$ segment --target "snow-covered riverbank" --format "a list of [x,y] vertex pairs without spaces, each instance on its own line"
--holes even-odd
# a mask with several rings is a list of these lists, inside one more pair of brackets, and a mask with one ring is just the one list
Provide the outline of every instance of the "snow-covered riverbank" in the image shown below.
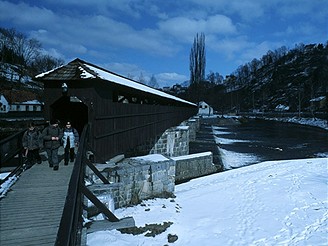
[[324,120],[316,118],[300,118],[296,117],[290,118],[279,118],[275,117],[277,118],[264,118],[267,120],[272,120],[285,122],[294,123],[305,125],[313,126],[322,128],[328,130],[328,125],[327,120]]
[[[118,231],[100,231],[88,235],[88,246],[109,245],[212,245],[246,245],[328,245],[327,237],[328,205],[328,188],[327,184],[328,176],[328,157],[324,155],[320,158],[264,162],[196,179],[176,186],[175,199],[156,199],[145,201],[140,205],[113,211],[120,218],[130,216],[134,217],[137,227],[144,227],[148,224],[155,224],[173,223],[165,231],[153,237],[144,236],[150,231],[137,235],[123,234]],[[223,162],[240,164],[243,163],[254,162],[254,157],[225,150]],[[290,122],[316,126],[327,129],[326,122],[318,120],[295,120],[289,119]],[[239,140],[225,139],[223,133],[217,141],[228,143]],[[177,240],[173,243],[168,242],[169,235],[177,235]],[[282,121],[282,119],[270,119]]]
[[123,234],[116,230],[96,232],[88,235],[88,246],[125,245],[163,245],[168,244],[168,234],[175,235],[179,237],[172,245],[275,245],[327,245],[327,226],[328,216],[327,185],[328,175],[327,170],[328,158],[311,159],[267,162],[232,170],[193,180],[187,183],[176,186],[175,199],[157,199],[144,201],[142,205],[115,210],[114,213],[120,218],[128,216],[133,216],[138,227],[143,227],[147,224],[162,224],[167,221],[173,223],[166,231],[154,237],[146,237],[144,233],[139,235]]

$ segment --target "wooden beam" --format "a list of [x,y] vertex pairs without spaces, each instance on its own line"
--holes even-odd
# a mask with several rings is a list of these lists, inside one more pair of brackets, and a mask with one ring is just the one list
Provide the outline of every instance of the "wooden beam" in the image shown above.
[[89,168],[101,179],[104,184],[110,184],[110,183],[101,173],[93,164],[89,159],[85,158],[86,163]]
[[102,202],[90,191],[88,189],[83,183],[81,186],[81,190],[82,192],[95,206],[107,217],[109,221],[114,222],[118,222],[119,220]]

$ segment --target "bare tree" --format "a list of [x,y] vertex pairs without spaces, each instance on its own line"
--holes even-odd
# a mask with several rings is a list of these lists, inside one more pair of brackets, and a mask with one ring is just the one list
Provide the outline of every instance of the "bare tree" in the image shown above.
[[157,81],[157,80],[154,75],[152,75],[148,83],[149,86],[154,88],[158,88],[159,86],[158,82]]
[[28,75],[27,69],[32,65],[33,61],[34,61],[40,56],[41,44],[38,40],[34,39],[27,39],[26,35],[21,34],[17,34],[16,39],[16,48],[15,50],[17,55],[22,58],[22,62],[18,64],[20,73],[19,82],[23,76]]
[[31,70],[32,76],[34,76],[40,73],[42,73],[51,70],[60,66],[64,64],[64,60],[51,57],[50,55],[42,55],[35,58],[31,65]]
[[23,76],[28,75],[27,71],[30,67],[34,60],[40,56],[41,44],[38,40],[34,39],[29,39],[23,34],[18,32],[14,29],[10,29],[0,28],[1,50],[1,61],[5,63],[9,63],[14,65],[17,67],[19,76],[19,82]]
[[146,84],[146,81],[144,76],[142,72],[141,71],[138,79],[138,80],[140,83],[145,84]]

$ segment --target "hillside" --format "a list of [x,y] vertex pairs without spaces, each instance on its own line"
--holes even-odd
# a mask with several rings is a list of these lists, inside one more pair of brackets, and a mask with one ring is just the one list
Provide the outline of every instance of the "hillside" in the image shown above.
[[235,97],[234,102],[234,107],[238,107],[242,111],[254,110],[269,111],[279,110],[283,108],[293,112],[299,111],[311,111],[316,110],[323,111],[327,109],[327,106],[314,105],[326,96],[328,91],[328,46],[318,45],[306,45],[290,51],[286,54],[275,57],[269,53],[265,59],[271,61],[263,64],[256,69],[250,70],[250,66],[242,67],[241,71],[250,71],[242,73],[238,70],[234,78],[235,84],[227,83],[227,91]]
[[328,41],[326,45],[320,44],[298,45],[293,50],[288,50],[284,47],[274,51],[269,51],[260,59],[254,59],[250,62],[240,67],[230,75],[225,78],[222,84],[217,84],[206,81],[202,82],[195,87],[194,91],[190,91],[179,95],[186,99],[192,95],[197,100],[204,100],[220,113],[237,112],[270,112],[285,111],[297,113],[305,112],[310,115],[314,115],[316,113],[327,114],[328,82]]
[[14,65],[1,63],[0,69],[0,94],[4,95],[6,99],[7,99],[9,103],[18,102],[22,102],[35,100],[42,101],[43,93],[43,84],[39,82],[32,81],[31,77],[25,76],[23,80],[19,78],[19,73],[14,69],[15,67]]

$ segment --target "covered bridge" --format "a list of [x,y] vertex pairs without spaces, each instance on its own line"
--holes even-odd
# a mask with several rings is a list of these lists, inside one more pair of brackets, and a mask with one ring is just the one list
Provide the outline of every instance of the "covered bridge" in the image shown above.
[[197,114],[197,105],[140,83],[79,59],[76,59],[65,65],[37,76],[33,79],[44,83],[44,114],[46,119],[57,118],[63,123],[68,120],[72,122],[73,126],[81,133],[84,125],[89,123],[91,128],[91,135],[89,142],[94,152],[96,162],[103,162],[119,154],[130,156],[137,154],[146,154],[161,134],[170,127],[176,125],[192,116]]

